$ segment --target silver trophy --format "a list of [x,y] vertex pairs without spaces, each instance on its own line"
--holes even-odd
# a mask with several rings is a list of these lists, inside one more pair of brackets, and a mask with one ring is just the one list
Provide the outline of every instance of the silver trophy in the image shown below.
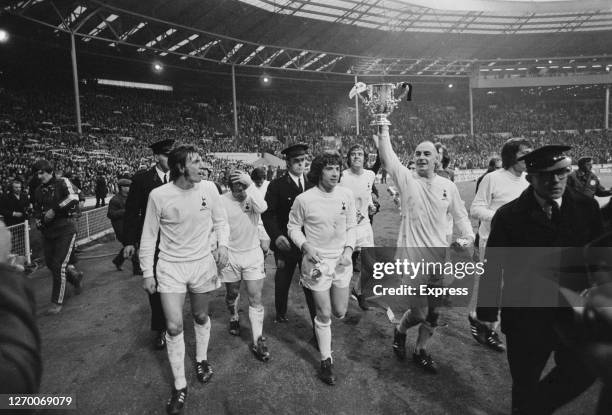
[[[412,85],[406,82],[394,83],[383,83],[367,85],[363,82],[359,82],[354,85],[349,94],[349,98],[352,99],[356,96],[363,102],[373,118],[370,125],[375,126],[391,125],[387,117],[391,114],[401,100],[405,97],[410,100]],[[394,97],[394,92],[397,88],[403,90],[397,98]]]

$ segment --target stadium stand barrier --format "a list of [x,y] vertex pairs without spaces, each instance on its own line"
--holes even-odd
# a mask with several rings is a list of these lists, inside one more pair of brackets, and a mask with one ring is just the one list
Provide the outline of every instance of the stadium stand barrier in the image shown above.
[[[86,211],[80,214],[76,217],[77,227],[77,237],[76,244],[77,246],[85,244],[100,238],[106,235],[113,233],[111,222],[107,217],[107,206]],[[24,258],[24,263],[28,265],[32,264],[32,252],[30,240],[30,233],[31,229],[30,224],[26,222],[12,226],[8,228],[11,234],[11,244],[12,248],[11,255]]]
[[23,223],[14,225],[9,227],[8,228],[11,234],[11,248],[12,246],[11,254],[19,257],[23,257],[25,264],[30,265],[32,253],[30,243],[30,227],[28,221],[24,221]]
[[84,212],[76,218],[77,226],[77,238],[76,245],[82,245],[114,232],[110,221],[107,217],[107,212],[108,206],[102,207],[90,210]]

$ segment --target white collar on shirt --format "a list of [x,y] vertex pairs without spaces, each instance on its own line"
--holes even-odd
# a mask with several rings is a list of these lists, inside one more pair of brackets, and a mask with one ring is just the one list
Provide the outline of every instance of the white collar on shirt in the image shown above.
[[301,178],[303,190],[304,188],[305,190],[305,181],[303,175],[298,176],[294,175],[290,172],[288,172],[289,175],[296,185],[298,188],[299,186],[299,181]]
[[[549,202],[544,199],[540,196],[534,191],[534,195],[538,203],[542,208],[543,210],[547,211],[548,207],[550,206]],[[562,203],[562,196],[561,198],[555,199],[554,200],[561,209]]]
[[169,173],[169,171],[168,170],[165,174],[159,167],[155,166],[155,169],[162,183],[164,183],[164,176],[167,175],[167,182],[170,182]]

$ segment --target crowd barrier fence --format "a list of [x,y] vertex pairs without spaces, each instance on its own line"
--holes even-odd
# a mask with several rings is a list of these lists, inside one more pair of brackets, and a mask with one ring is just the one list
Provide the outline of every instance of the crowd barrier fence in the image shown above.
[[[85,244],[100,238],[113,232],[112,226],[110,221],[107,217],[107,212],[108,206],[102,207],[86,211],[79,214],[75,217],[77,228],[76,246]],[[31,244],[30,233],[33,229],[28,221],[8,227],[11,234],[11,254],[19,257],[23,257],[25,264],[29,265],[32,263],[33,255]]]

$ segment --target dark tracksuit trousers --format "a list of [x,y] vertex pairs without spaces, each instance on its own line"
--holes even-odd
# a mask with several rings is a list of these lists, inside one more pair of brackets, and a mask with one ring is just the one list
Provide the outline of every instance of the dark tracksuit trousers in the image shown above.
[[67,232],[43,234],[43,241],[45,262],[52,274],[53,281],[51,301],[57,304],[63,304],[66,286],[67,281],[74,285],[72,277],[67,274],[66,269],[70,262],[76,239],[76,231],[72,232]]

